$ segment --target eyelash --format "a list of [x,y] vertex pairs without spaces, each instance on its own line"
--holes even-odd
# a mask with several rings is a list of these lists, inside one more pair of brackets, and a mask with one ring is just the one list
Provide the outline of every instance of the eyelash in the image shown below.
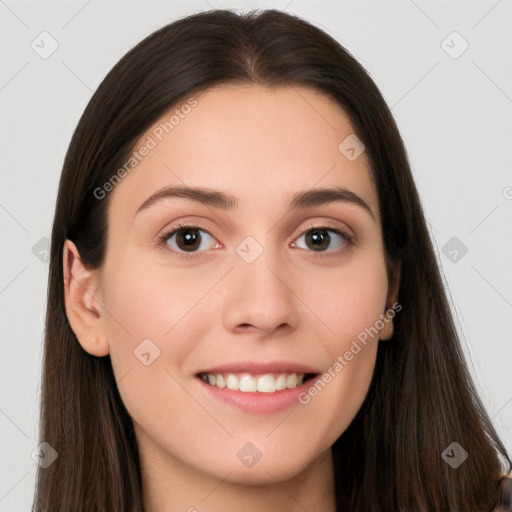
[[[158,244],[165,249],[169,249],[167,242],[171,236],[183,229],[195,229],[206,232],[210,236],[214,238],[209,231],[200,225],[196,224],[178,224],[170,230],[165,232],[157,238]],[[349,247],[355,245],[355,238],[347,232],[327,226],[316,225],[310,227],[301,233],[301,236],[310,231],[317,230],[323,230],[336,233],[342,237]],[[340,251],[344,251],[344,248],[333,251],[308,251],[310,252],[314,252],[320,257],[338,257],[341,255],[336,253]],[[197,251],[189,253],[179,252],[174,249],[170,249],[179,257],[187,260],[194,257],[198,257],[197,253],[205,252],[203,251]],[[333,252],[336,254],[329,254]]]

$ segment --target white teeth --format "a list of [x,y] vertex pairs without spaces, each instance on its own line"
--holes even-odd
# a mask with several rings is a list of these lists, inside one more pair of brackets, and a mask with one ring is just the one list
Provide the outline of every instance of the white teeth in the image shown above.
[[297,376],[294,372],[287,377],[286,384],[287,388],[292,388],[297,386]]
[[262,392],[268,393],[275,392],[276,390],[276,385],[275,378],[271,375],[265,375],[261,377],[260,377],[257,382],[257,391]]
[[224,379],[222,375],[216,375],[215,378],[216,378],[216,382],[215,385],[220,388],[225,388],[226,386],[225,380]]
[[255,378],[249,375],[244,375],[239,379],[238,384],[238,389],[245,392],[255,392],[257,389],[257,382]]
[[221,388],[227,388],[234,391],[272,393],[286,389],[291,389],[301,385],[304,381],[304,373],[292,373],[290,374],[279,374],[277,377],[273,374],[267,374],[257,377],[250,374],[244,374],[239,377],[234,374],[202,374],[202,379],[211,385]]
[[281,390],[286,389],[287,385],[287,380],[285,375],[281,375],[277,378],[276,383],[276,388],[277,390]]
[[238,380],[236,376],[231,374],[227,376],[226,384],[227,388],[233,390],[237,390],[239,389]]

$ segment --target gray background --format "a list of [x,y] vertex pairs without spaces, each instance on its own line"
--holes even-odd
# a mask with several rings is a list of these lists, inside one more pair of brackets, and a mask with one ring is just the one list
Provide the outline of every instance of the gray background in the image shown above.
[[[30,454],[37,445],[38,396],[48,265],[45,261],[45,239],[50,233],[59,175],[70,138],[81,114],[96,87],[119,58],[150,32],[181,16],[209,8],[280,8],[304,17],[333,35],[367,68],[390,105],[404,139],[436,247],[471,371],[490,415],[507,448],[512,452],[512,340],[509,322],[512,317],[512,177],[511,166],[512,76],[512,0],[448,1],[407,0],[378,2],[292,0],[259,2],[240,1],[140,2],[91,0],[51,2],[0,0],[0,125],[1,155],[0,226],[1,230],[0,315],[2,328],[0,370],[0,512],[30,510],[37,466]],[[51,48],[51,38],[39,35],[46,30],[59,46],[47,59],[31,47],[32,43],[41,52]]]

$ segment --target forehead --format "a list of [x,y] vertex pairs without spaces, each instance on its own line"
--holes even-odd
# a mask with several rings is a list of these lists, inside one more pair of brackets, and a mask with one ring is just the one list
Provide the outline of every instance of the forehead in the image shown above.
[[139,153],[144,146],[149,147],[145,154],[113,190],[110,208],[121,213],[124,217],[133,215],[142,202],[158,189],[171,185],[205,186],[228,191],[240,198],[241,204],[252,203],[259,209],[264,204],[285,203],[297,191],[316,187],[343,186],[366,198],[376,209],[377,199],[370,175],[368,160],[364,152],[354,160],[350,160],[340,149],[340,144],[355,133],[347,114],[333,99],[311,88],[293,86],[272,89],[254,85],[245,86],[224,85],[209,89],[191,98],[185,98],[167,112],[139,138],[134,150]]

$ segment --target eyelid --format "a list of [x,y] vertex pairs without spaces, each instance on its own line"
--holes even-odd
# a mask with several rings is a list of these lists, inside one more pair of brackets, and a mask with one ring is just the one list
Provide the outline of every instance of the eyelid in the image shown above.
[[307,224],[307,228],[301,228],[298,235],[294,237],[294,240],[308,231],[312,229],[328,228],[346,235],[350,239],[355,242],[356,238],[355,233],[344,223],[340,221],[322,220],[324,221],[314,221],[313,223]]
[[[163,246],[164,250],[169,250],[181,257],[187,258],[200,257],[201,253],[207,252],[209,250],[187,252],[181,251],[177,251],[171,248],[167,245],[167,240],[177,232],[182,229],[197,229],[205,232],[215,240],[217,244],[221,244],[211,232],[199,222],[193,221],[188,222],[180,222],[165,230],[157,236],[156,243]],[[331,230],[335,232],[346,239],[347,244],[350,246],[356,245],[357,239],[353,231],[340,221],[325,220],[323,221],[316,221],[307,225],[306,227],[300,229],[299,233],[293,237],[292,243],[295,245],[297,239],[313,229],[322,229]],[[315,256],[334,257],[339,256],[341,252],[345,252],[347,249],[341,249],[322,251],[307,251],[315,254]],[[343,227],[339,227],[339,223],[343,224]]]
[[169,250],[179,256],[188,257],[196,257],[200,254],[207,251],[197,251],[188,253],[186,252],[179,252],[167,246],[167,241],[177,232],[182,229],[197,229],[207,233],[218,244],[220,243],[212,233],[200,223],[193,221],[188,222],[180,222],[174,225],[170,228],[164,230],[161,234],[157,236],[156,243],[159,245],[165,245],[164,249]]

